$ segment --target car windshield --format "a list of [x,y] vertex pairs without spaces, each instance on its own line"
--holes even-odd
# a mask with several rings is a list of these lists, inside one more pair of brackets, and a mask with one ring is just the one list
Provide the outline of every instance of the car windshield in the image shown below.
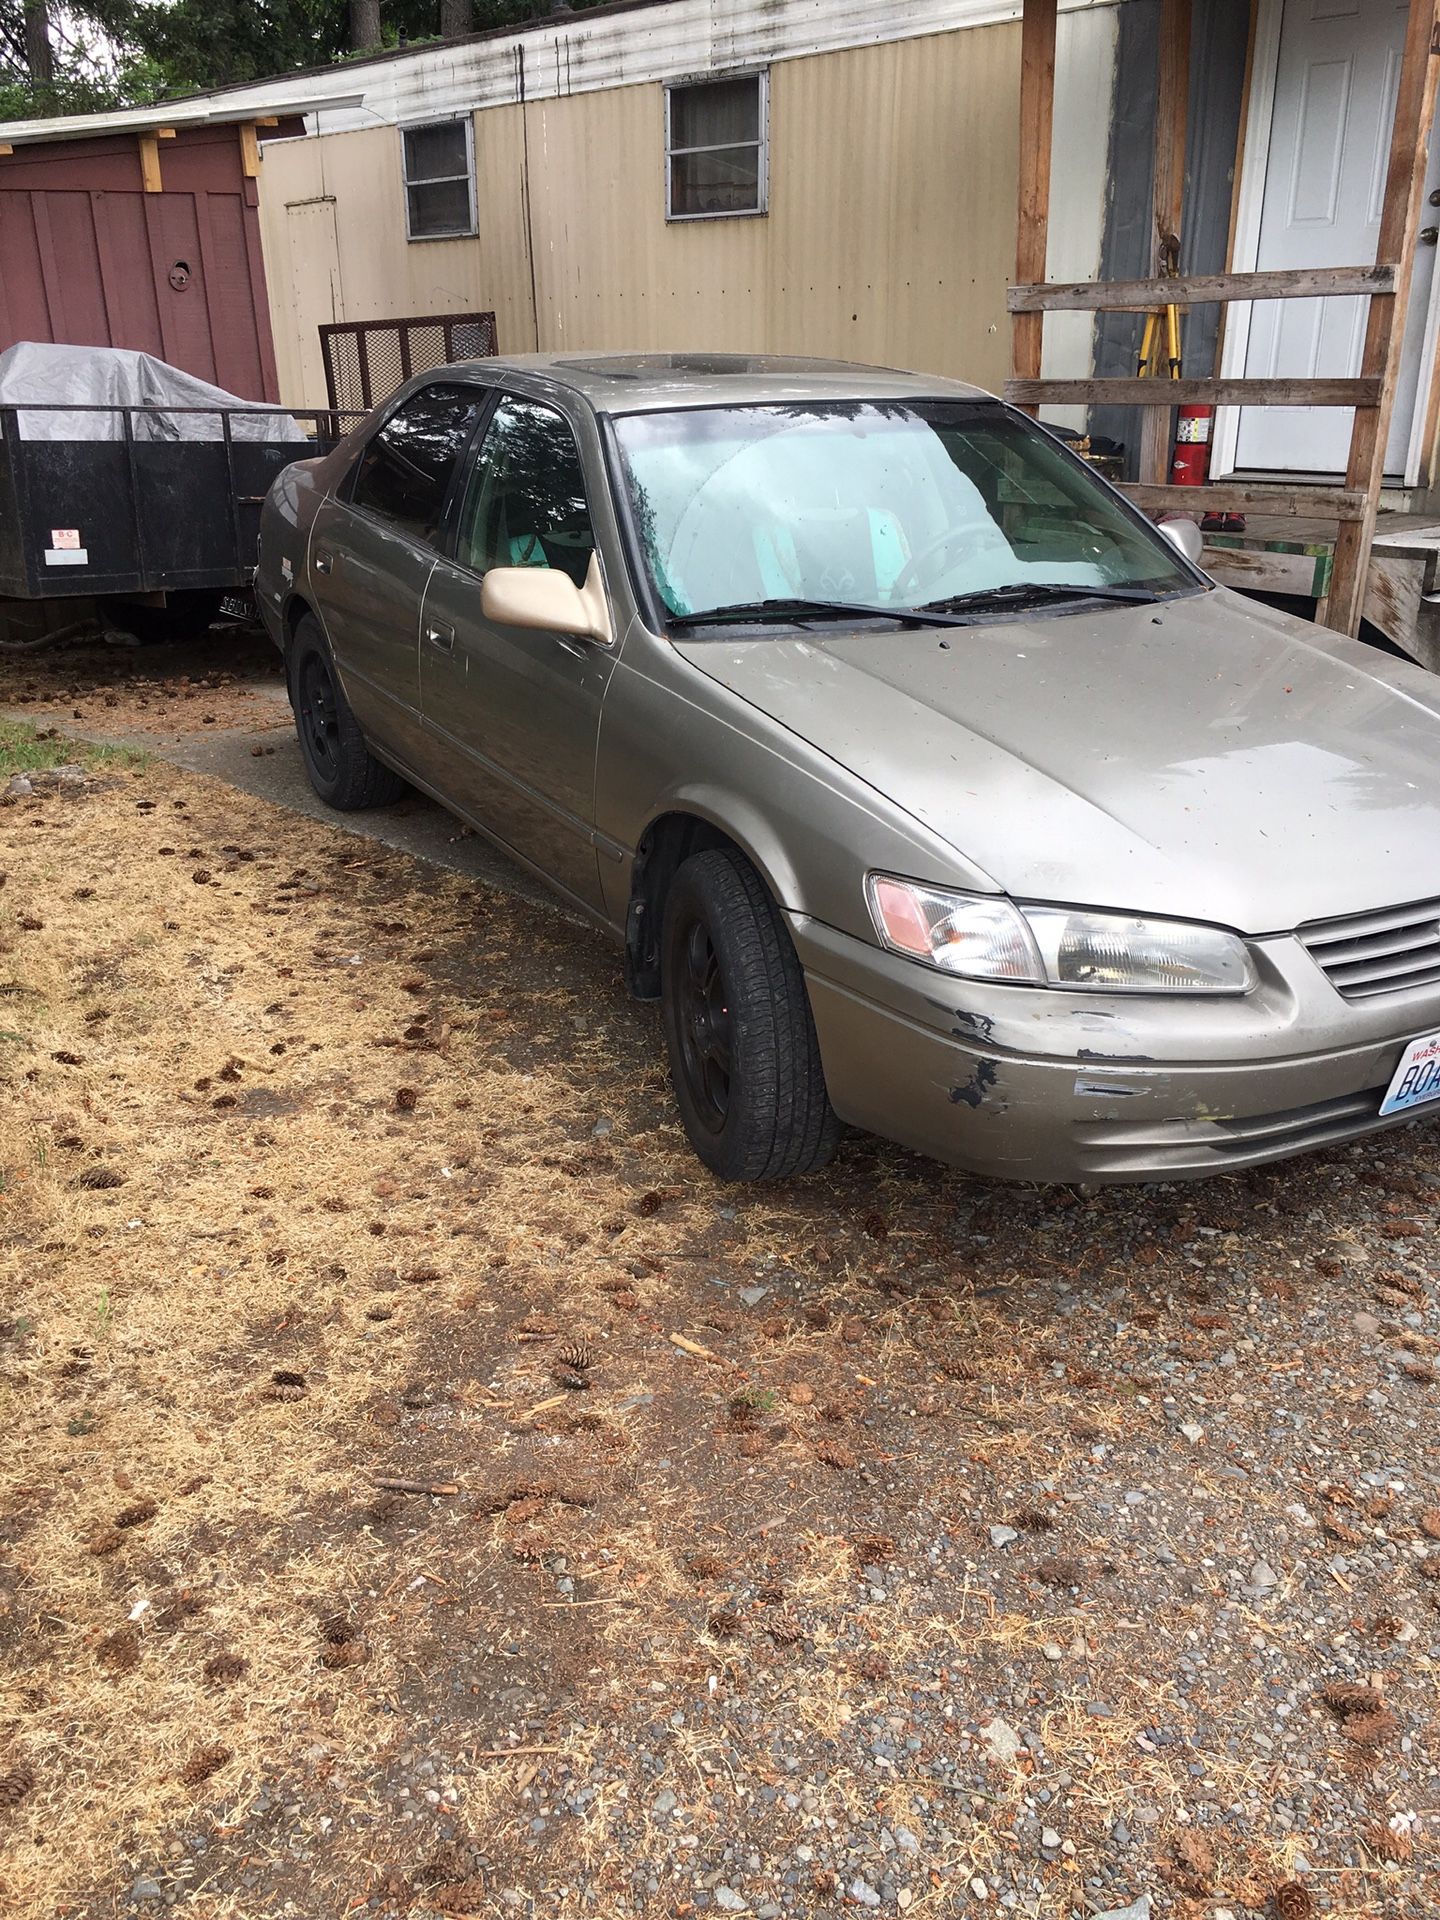
[[1137,519],[1051,437],[996,402],[870,400],[681,409],[621,415],[614,426],[644,563],[667,615],[680,621],[731,612],[786,620],[824,618],[823,603],[844,603],[845,613],[930,608],[993,618],[1016,612],[1064,612],[1096,601],[1145,599],[1198,589],[1168,543]]

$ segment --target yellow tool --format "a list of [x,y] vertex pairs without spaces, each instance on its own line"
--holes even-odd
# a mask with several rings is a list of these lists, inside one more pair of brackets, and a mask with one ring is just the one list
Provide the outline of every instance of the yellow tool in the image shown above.
[[[1147,313],[1137,365],[1137,377],[1160,377],[1165,372],[1173,381],[1181,377],[1181,351],[1179,314],[1176,305],[1169,304]],[[1164,234],[1160,240],[1161,274],[1167,278],[1177,277],[1179,241],[1173,234]],[[1160,347],[1162,323],[1164,328],[1165,353],[1162,361]]]

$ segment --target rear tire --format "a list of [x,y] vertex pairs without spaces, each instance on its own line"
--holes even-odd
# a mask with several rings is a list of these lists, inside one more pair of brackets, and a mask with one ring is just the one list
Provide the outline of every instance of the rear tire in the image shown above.
[[313,789],[328,806],[340,811],[355,811],[393,802],[407,790],[405,781],[371,754],[340,686],[324,636],[315,618],[308,614],[299,621],[289,653],[290,691],[302,756]]
[[828,1098],[803,974],[787,929],[757,872],[739,853],[722,848],[699,853],[682,863],[669,889],[662,933],[661,998],[672,1080],[686,1134],[700,1159],[720,1178],[732,1181],[779,1180],[820,1168],[833,1157],[841,1126]]

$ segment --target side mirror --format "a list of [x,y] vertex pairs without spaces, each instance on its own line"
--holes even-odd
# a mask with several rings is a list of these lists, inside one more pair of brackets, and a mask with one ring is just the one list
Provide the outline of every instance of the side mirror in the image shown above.
[[1181,516],[1167,519],[1158,523],[1158,531],[1170,541],[1187,560],[1196,565],[1200,563],[1203,547],[1203,538],[1199,527],[1192,519]]
[[492,624],[587,638],[605,647],[613,642],[613,633],[596,555],[592,551],[584,587],[579,589],[565,572],[549,567],[493,567],[484,574],[481,587],[481,613]]

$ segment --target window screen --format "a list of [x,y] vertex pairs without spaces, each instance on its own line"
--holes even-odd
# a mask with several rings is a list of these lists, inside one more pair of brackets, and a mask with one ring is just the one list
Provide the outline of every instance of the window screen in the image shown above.
[[482,574],[492,566],[545,566],[565,571],[578,587],[584,584],[594,543],[579,452],[569,423],[549,406],[509,397],[498,404],[468,484],[457,527],[456,556],[460,563]]
[[357,465],[351,496],[352,503],[392,523],[400,531],[418,542],[431,543],[435,539],[454,467],[484,403],[486,395],[478,388],[434,386],[421,389],[395,411],[369,441]]
[[738,78],[670,87],[667,91],[667,217],[674,219],[714,217],[765,212],[767,193],[767,76],[762,73]]
[[475,232],[472,132],[469,120],[458,120],[405,129],[402,134],[408,236],[411,240],[471,234]]

